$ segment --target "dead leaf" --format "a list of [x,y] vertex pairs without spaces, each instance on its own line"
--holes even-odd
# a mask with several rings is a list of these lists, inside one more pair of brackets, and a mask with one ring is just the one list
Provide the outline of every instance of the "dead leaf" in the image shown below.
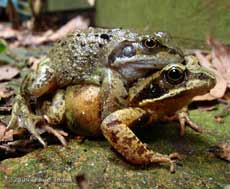
[[49,30],[45,32],[42,32],[34,34],[30,30],[25,28],[24,30],[14,30],[9,26],[1,24],[0,25],[0,38],[9,39],[12,41],[13,38],[15,40],[9,44],[9,47],[28,46],[35,46],[43,44],[43,43],[52,42],[62,38],[69,33],[72,32],[77,29],[84,29],[88,28],[90,20],[81,16],[76,16],[78,17],[73,18],[58,30],[57,31]]
[[0,100],[3,98],[7,98],[13,95],[14,93],[15,92],[7,87],[7,83],[0,83]]
[[214,119],[216,123],[223,123],[224,121],[222,117],[215,117]]
[[230,87],[230,45],[226,45],[217,40],[213,38],[209,37],[208,39],[208,43],[213,49],[212,51],[213,63],[212,63],[214,67],[222,76],[226,81],[227,82],[227,86]]
[[209,152],[213,153],[215,156],[228,161],[230,162],[230,140],[229,140],[222,142],[214,146],[210,147]]
[[208,69],[214,73],[216,77],[216,84],[214,88],[209,93],[202,96],[198,96],[193,99],[193,101],[213,100],[217,99],[224,98],[225,95],[228,88],[229,90],[230,86],[230,45],[226,45],[213,38],[210,37],[208,40],[208,44],[212,47],[211,57],[210,54],[206,56],[201,53],[201,51],[195,51],[195,54],[199,60],[201,65]]
[[78,16],[72,19],[66,24],[63,26],[57,31],[52,35],[51,35],[49,39],[52,41],[55,41],[62,38],[69,33],[72,32],[77,29],[84,29],[88,28],[89,24],[89,19],[86,19],[81,16]]
[[10,80],[19,74],[19,70],[15,67],[8,65],[3,65],[5,66],[0,66],[0,81]]
[[17,36],[18,31],[13,29],[11,29],[13,28],[9,25],[0,24],[0,38],[9,39],[16,38]]
[[0,123],[0,139],[1,143],[3,141],[13,141],[13,130],[12,129],[8,131],[6,131],[6,129],[5,125],[1,122]]

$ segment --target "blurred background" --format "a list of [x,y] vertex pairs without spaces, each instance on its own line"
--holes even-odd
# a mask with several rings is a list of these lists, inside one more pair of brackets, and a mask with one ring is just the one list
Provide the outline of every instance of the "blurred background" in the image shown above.
[[[169,32],[179,45],[188,48],[205,48],[206,40],[207,36],[212,36],[229,43],[230,27],[230,0],[186,0],[188,1],[180,0],[163,0],[77,0],[0,0],[0,21],[10,21],[14,29],[20,29],[27,24],[26,28],[30,28],[34,32],[46,31],[50,29],[56,30],[78,15],[79,16],[75,23],[75,27],[72,22],[72,27],[83,28],[89,26],[104,27],[108,28],[115,27],[131,28],[139,30],[143,30],[148,32],[159,31],[165,31]],[[4,30],[0,29],[0,33]]]

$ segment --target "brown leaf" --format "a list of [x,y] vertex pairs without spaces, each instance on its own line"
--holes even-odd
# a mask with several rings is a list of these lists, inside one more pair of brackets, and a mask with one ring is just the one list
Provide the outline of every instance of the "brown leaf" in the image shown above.
[[214,63],[212,63],[215,68],[222,76],[226,81],[227,82],[227,86],[230,87],[230,45],[226,45],[213,38],[209,37],[208,40],[209,45],[213,48],[212,52],[213,62]]
[[228,141],[222,142],[214,146],[210,147],[209,151],[216,155],[218,157],[222,159],[226,160],[230,162],[230,140],[226,140]]
[[201,64],[203,66],[213,72],[216,76],[216,80],[217,82],[215,86],[210,92],[210,93],[203,96],[196,97],[195,96],[194,101],[209,100],[219,99],[225,97],[227,89],[229,89],[230,87],[230,45],[228,45],[224,44],[217,40],[213,38],[209,37],[208,39],[208,43],[212,48],[211,57],[210,59],[210,55],[206,56],[205,56],[200,52],[202,51],[196,51],[195,53]]
[[6,128],[3,123],[0,122],[0,141],[13,141],[13,130],[12,129],[8,131],[6,131]]
[[13,95],[14,93],[14,91],[8,88],[7,87],[7,83],[0,83],[0,100],[3,98],[7,98]]
[[218,98],[222,98],[224,95],[226,91],[227,87],[227,82],[223,77],[218,70],[214,69],[213,66],[213,65],[207,57],[200,53],[200,51],[196,51],[195,53],[200,62],[201,65],[208,69],[215,74],[216,78],[216,84],[213,89],[210,90],[210,93],[205,94],[205,95],[193,97],[193,101],[203,101],[207,100],[210,101]]
[[88,19],[84,19],[82,16],[78,16],[72,19],[63,26],[58,30],[55,32],[51,30],[49,30],[46,32],[41,36],[31,36],[29,40],[30,42],[31,43],[37,45],[42,44],[46,42],[55,41],[60,39],[67,35],[68,33],[72,32],[77,29],[84,29],[88,28],[89,24],[89,20]]
[[56,32],[52,35],[50,36],[50,40],[53,41],[55,41],[62,38],[69,33],[72,32],[77,29],[84,29],[88,28],[89,24],[89,20],[88,19],[84,19],[82,16],[78,16],[72,19],[66,24],[63,26]]
[[224,121],[222,117],[215,117],[214,119],[216,123],[223,123]]
[[18,31],[13,29],[11,29],[13,28],[9,26],[11,25],[6,25],[0,24],[0,38],[9,39],[18,37],[17,36]]
[[0,81],[6,80],[10,80],[19,74],[19,70],[15,67],[13,67],[9,65],[2,65],[4,66],[0,66]]
[[9,26],[2,24],[0,24],[0,38],[9,39],[14,39],[14,42],[9,44],[10,47],[26,46],[30,46],[39,45],[48,42],[52,42],[62,38],[68,33],[72,32],[77,29],[84,29],[88,28],[89,24],[89,19],[85,18],[81,16],[77,16],[68,22],[58,30],[57,31],[49,30],[45,32],[37,33],[35,36],[29,29],[19,30],[14,30]]

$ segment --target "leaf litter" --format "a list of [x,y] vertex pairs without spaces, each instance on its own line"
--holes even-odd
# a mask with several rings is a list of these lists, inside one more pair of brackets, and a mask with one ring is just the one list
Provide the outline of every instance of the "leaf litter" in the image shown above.
[[230,45],[227,45],[211,37],[208,38],[208,43],[209,45],[212,49],[210,54],[205,54],[201,52],[203,51],[197,50],[196,49],[195,54],[199,60],[201,65],[208,69],[214,73],[216,77],[216,84],[215,86],[209,93],[202,96],[198,96],[193,99],[193,101],[203,101],[207,100],[209,101],[219,99],[223,99],[230,100],[228,96],[228,92],[230,88]]

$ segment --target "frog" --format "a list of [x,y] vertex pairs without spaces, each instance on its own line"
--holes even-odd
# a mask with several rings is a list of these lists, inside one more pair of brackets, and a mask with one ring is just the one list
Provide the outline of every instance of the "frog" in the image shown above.
[[[144,34],[135,32],[128,29],[113,29],[89,28],[86,30],[77,30],[55,44],[46,57],[39,63],[38,67],[35,71],[30,73],[24,78],[12,109],[12,115],[7,128],[9,129],[17,127],[17,122],[19,116],[25,118],[18,123],[21,127],[27,128],[45,147],[46,144],[36,131],[37,122],[41,121],[43,117],[35,114],[31,109],[31,104],[36,102],[42,97],[73,84],[93,84],[101,87],[100,98],[103,103],[102,114],[102,118],[115,110],[125,106],[125,98],[127,95],[127,87],[139,78],[144,77],[170,63],[184,63],[184,56],[182,51],[178,48],[171,44],[168,35],[162,32],[158,32],[151,34]],[[111,78],[116,78],[119,84],[111,82]],[[124,86],[120,87],[121,91],[117,92],[121,83]]]
[[[176,63],[172,63],[167,65],[160,70],[144,78],[140,78],[129,88],[126,107],[114,111],[102,119],[101,114],[102,105],[99,86],[88,84],[75,85],[69,86],[65,89],[59,89],[52,99],[43,102],[40,109],[47,122],[46,128],[49,133],[58,125],[64,122],[66,127],[71,130],[71,132],[81,136],[104,136],[113,148],[118,152],[129,162],[133,164],[169,163],[171,172],[175,172],[176,161],[182,159],[178,153],[172,153],[167,155],[156,152],[148,148],[132,131],[135,127],[139,128],[153,126],[156,121],[165,119],[165,116],[169,116],[173,115],[189,104],[194,96],[204,94],[214,87],[216,82],[215,75],[201,66],[195,57],[191,56],[185,56],[186,64]],[[63,135],[55,131],[54,135],[63,141]]]

